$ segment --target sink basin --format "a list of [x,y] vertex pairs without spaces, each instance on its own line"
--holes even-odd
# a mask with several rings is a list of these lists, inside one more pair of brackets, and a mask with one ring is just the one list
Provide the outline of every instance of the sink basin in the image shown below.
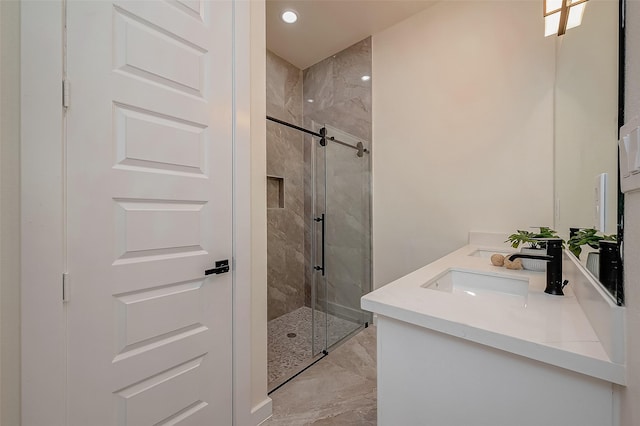
[[525,277],[521,277],[451,268],[439,275],[422,286],[425,289],[451,293],[458,296],[496,303],[505,303],[526,306],[527,301],[529,280]]
[[478,249],[469,254],[469,256],[484,258],[490,259],[493,254],[500,254],[504,256],[509,255],[507,254],[511,254],[514,252],[504,251],[499,251],[483,249]]

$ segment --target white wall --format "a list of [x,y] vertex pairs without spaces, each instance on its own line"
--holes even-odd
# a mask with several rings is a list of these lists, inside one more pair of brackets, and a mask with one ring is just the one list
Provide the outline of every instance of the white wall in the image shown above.
[[543,25],[540,1],[492,2],[457,1],[439,3],[373,37],[373,203],[374,287],[379,287],[465,244],[469,230],[507,232],[523,227],[553,224],[553,102],[555,39],[542,37]]
[[[622,426],[635,426],[640,424],[640,361],[640,263],[638,259],[640,255],[640,191],[625,194],[625,224],[624,237],[625,241],[624,264],[624,282],[626,311],[627,363],[627,387],[623,389],[621,406],[622,410],[621,420]],[[640,0],[627,0],[626,23],[625,110],[625,122],[632,118],[640,115],[640,45]]]
[[16,1],[1,1],[0,6],[0,50],[2,54],[0,61],[0,110],[1,114],[0,133],[0,306],[0,424],[8,426],[20,424],[20,257],[20,184],[19,180],[20,170],[20,128],[20,53],[19,49],[20,15],[20,3]]

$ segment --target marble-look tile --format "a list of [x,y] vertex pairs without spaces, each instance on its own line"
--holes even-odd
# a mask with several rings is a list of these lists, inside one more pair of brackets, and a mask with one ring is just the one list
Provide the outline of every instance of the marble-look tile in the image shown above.
[[[303,87],[304,109],[304,115],[317,110],[321,110],[332,105],[334,101],[335,92],[334,87],[333,57],[329,57],[303,71]],[[311,98],[314,102],[308,102]]]
[[304,156],[303,147],[304,140],[302,134],[294,129],[288,128],[276,123],[269,121],[266,126],[267,132],[267,174],[271,175],[284,176],[289,172],[292,177],[295,177],[300,186],[300,191],[303,191]]
[[[304,139],[303,149],[304,163],[304,207],[305,229],[305,245],[304,252],[306,265],[312,265],[312,230],[315,225],[313,207],[313,189],[312,158],[313,140],[310,135],[306,135]],[[305,306],[311,306],[312,286],[312,268],[308,266],[305,270],[304,290],[305,292]]]
[[341,103],[356,98],[362,99],[365,104],[371,105],[371,80],[363,81],[361,77],[365,75],[371,76],[371,37],[357,43],[335,55],[333,71],[334,90],[335,92],[333,100],[334,104]]
[[[305,302],[304,278],[306,265],[304,251],[304,205],[305,201],[303,133],[269,121],[266,125],[267,131],[267,175],[282,177],[282,184],[284,204],[283,208],[267,210],[267,244],[268,318],[272,319],[303,306]],[[302,122],[302,73],[303,72],[268,50],[266,63],[267,71],[267,114],[298,125]]]
[[359,98],[353,98],[342,102],[334,104],[323,109],[307,112],[305,107],[305,115],[308,114],[308,118],[320,123],[331,125],[366,141],[371,141],[371,105],[365,103],[363,99]]
[[266,97],[267,115],[299,125],[302,121],[302,71],[267,49],[266,60]]
[[279,160],[284,155],[284,151],[286,148],[282,141],[282,134],[281,130],[277,124],[269,121],[266,122],[266,141],[267,175],[283,177],[284,173],[284,167]]
[[302,100],[303,93],[302,86],[303,82],[302,75],[302,71],[294,67],[288,68],[287,80],[285,84],[284,105],[284,109],[287,114],[285,120],[296,125],[301,125],[302,123],[303,110],[302,106],[303,98]]
[[[357,157],[353,151],[338,145],[332,145],[326,150],[327,164],[327,185],[330,189],[327,193],[327,210],[333,220],[327,220],[327,263],[328,279],[327,300],[332,307],[340,309],[342,315],[356,315],[359,311],[359,298],[370,289],[370,213],[368,157]],[[357,144],[357,139],[343,132],[339,132],[330,127],[329,133],[348,143]]]
[[303,283],[305,270],[304,249],[304,222],[302,216],[285,209],[268,209],[267,214],[267,298],[268,302],[267,309],[268,319],[272,319],[298,308],[304,305],[304,288]]
[[335,349],[332,353],[333,355],[329,361],[360,376],[370,380],[377,380],[376,361],[376,328],[373,324],[368,327],[351,338]]
[[[327,249],[330,256],[335,257],[328,279],[329,300],[318,298],[317,302],[325,302],[357,309],[358,290],[366,283],[370,283],[370,274],[362,262],[370,262],[369,179],[370,162],[366,163],[337,145],[317,149],[317,138],[301,137],[297,131],[269,122],[267,126],[267,173],[284,178],[284,212],[268,211],[268,267],[269,297],[269,319],[294,309],[300,301],[306,306],[311,305],[313,278],[312,243],[314,232],[319,242],[319,225],[313,221],[312,207],[314,200],[321,207],[327,202],[336,221],[327,221]],[[366,141],[369,146],[371,139],[371,82],[362,82],[361,75],[371,75],[371,39],[368,38],[324,60],[302,72],[271,52],[267,52],[267,113],[290,122],[303,122],[305,127],[312,128],[313,122],[331,125]],[[313,189],[323,181],[325,158],[329,165],[326,171],[329,180],[327,198],[321,190],[312,200]],[[315,165],[318,181],[313,179],[312,170]],[[313,103],[306,102],[306,99],[314,99]]]
[[283,200],[284,196],[283,181],[281,178],[268,176],[267,181],[267,208],[283,208],[284,206]]
[[[371,75],[371,39],[368,38],[304,70],[303,77],[304,119],[307,124],[309,118],[321,123],[327,123],[369,141],[371,140],[371,81],[365,82],[361,80],[362,75]],[[310,98],[314,99],[313,104],[305,101]]]
[[[333,342],[342,339],[361,326],[360,325],[332,315],[327,315],[321,311],[312,312],[310,307],[301,307],[268,322],[268,387],[271,389],[309,365],[315,355],[320,354],[327,346],[326,338]],[[330,330],[327,337],[326,330]]]
[[284,86],[287,73],[283,63],[284,61],[276,55],[267,50],[266,55],[266,92],[267,114],[270,115],[282,114],[282,111],[284,103]]
[[273,417],[263,424],[271,426],[329,425],[375,425],[377,413],[376,402],[376,347],[375,326],[365,329],[332,351],[327,356],[276,391],[270,395],[273,401]]
[[369,212],[356,205],[351,212],[336,205],[328,211],[340,213],[339,220],[327,221],[326,228],[326,233],[330,245],[336,247],[353,248],[362,250],[367,247],[363,244],[367,242],[363,238],[365,234],[369,232],[368,226],[368,220]]

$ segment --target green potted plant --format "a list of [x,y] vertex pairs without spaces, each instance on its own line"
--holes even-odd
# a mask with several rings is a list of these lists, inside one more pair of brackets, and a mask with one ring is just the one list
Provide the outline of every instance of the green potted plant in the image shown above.
[[581,228],[568,240],[568,247],[571,253],[573,253],[579,259],[582,252],[582,246],[587,245],[595,250],[599,249],[599,243],[601,240],[610,241],[616,241],[618,237],[614,234],[610,235],[597,235],[598,231],[592,228]]
[[[548,227],[538,227],[539,231],[537,232],[519,230],[515,233],[510,235],[505,242],[509,242],[512,248],[517,248],[521,245],[526,245],[520,251],[527,254],[546,254],[546,245],[544,241],[540,241],[539,239],[548,238],[560,238],[555,230]],[[546,271],[546,261],[534,259],[522,259],[524,268],[529,270],[540,271]]]
[[[569,251],[579,259],[583,249],[583,246],[587,245],[593,249],[597,250],[599,249],[600,241],[617,241],[617,237],[615,234],[607,235],[598,235],[598,231],[592,228],[581,228],[567,241],[568,245]],[[599,278],[599,252],[589,252],[587,257],[586,268],[598,278]]]

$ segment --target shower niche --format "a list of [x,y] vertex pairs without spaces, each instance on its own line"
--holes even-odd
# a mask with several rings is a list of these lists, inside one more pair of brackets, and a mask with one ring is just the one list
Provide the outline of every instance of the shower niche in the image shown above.
[[371,84],[362,80],[360,75],[370,75],[371,60],[370,39],[366,39],[305,70],[300,70],[267,50],[267,184],[268,354],[268,389],[272,391],[298,373],[330,352],[333,347],[368,325],[371,315],[360,309],[360,297],[371,290]]
[[284,208],[284,178],[275,176],[267,176],[267,208]]

